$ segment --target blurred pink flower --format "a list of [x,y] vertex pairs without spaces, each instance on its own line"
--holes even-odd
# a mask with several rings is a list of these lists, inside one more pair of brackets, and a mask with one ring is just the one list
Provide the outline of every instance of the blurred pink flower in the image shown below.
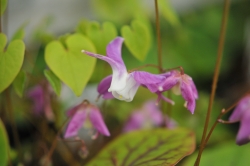
[[236,143],[239,145],[243,145],[249,142],[250,142],[250,95],[248,95],[246,96],[240,100],[239,104],[238,104],[229,118],[229,121],[238,121],[240,122],[240,126],[236,139]]
[[47,86],[42,87],[41,85],[38,85],[29,90],[27,96],[32,100],[33,104],[33,110],[36,115],[46,114],[45,115],[45,116],[48,120],[53,121],[54,119],[54,114],[52,110],[51,105],[50,99],[51,91],[49,87]]
[[157,106],[154,101],[148,101],[143,105],[142,109],[137,110],[133,112],[131,116],[129,118],[123,130],[126,132],[138,129],[147,129],[163,125],[165,124],[167,128],[169,128],[171,129],[177,126],[176,122],[165,115],[164,117],[162,113],[160,110]]
[[64,137],[65,138],[76,136],[77,136],[78,132],[86,121],[88,120],[92,123],[93,129],[94,127],[97,131],[97,135],[98,133],[98,132],[106,136],[110,136],[110,134],[105,124],[102,116],[100,112],[99,108],[93,105],[88,103],[87,101],[83,101],[83,102],[69,110],[67,113],[68,116],[72,118],[71,119],[67,127]]

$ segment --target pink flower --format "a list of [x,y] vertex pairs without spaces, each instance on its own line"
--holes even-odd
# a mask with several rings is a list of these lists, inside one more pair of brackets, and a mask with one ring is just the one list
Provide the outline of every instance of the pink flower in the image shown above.
[[88,103],[87,101],[83,101],[82,103],[74,107],[67,112],[67,115],[72,118],[71,119],[67,127],[64,137],[66,138],[70,137],[77,136],[78,132],[85,122],[89,119],[92,124],[92,125],[97,131],[98,132],[106,136],[110,136],[110,134],[103,120],[103,118],[100,112],[99,108],[93,105]]
[[51,121],[55,120],[54,119],[54,114],[51,107],[50,96],[51,94],[50,87],[46,86],[46,84],[43,88],[41,85],[37,85],[28,91],[28,97],[32,100],[33,104],[33,110],[36,115],[38,115],[45,114],[46,118]]
[[177,126],[176,122],[168,117],[163,115],[159,108],[156,105],[154,101],[149,101],[145,103],[141,109],[134,111],[130,117],[125,125],[124,130],[126,132],[139,129],[147,129],[163,125],[165,124],[167,128],[169,128],[171,129]]
[[229,121],[238,121],[240,122],[240,126],[236,139],[236,143],[239,145],[243,145],[249,142],[250,142],[250,127],[249,129],[250,123],[250,95],[248,95],[246,96],[240,100],[239,104],[238,104],[229,118]]
[[173,101],[163,96],[162,92],[169,90],[174,87],[176,87],[178,93],[181,94],[186,101],[186,106],[189,111],[193,114],[195,109],[196,104],[196,100],[198,96],[197,90],[193,81],[191,77],[187,75],[176,70],[161,74],[153,74],[146,72],[140,71],[136,71],[128,73],[125,65],[122,58],[121,53],[122,44],[124,39],[120,37],[117,37],[109,43],[107,47],[107,55],[105,56],[97,54],[82,50],[82,52],[88,55],[105,61],[110,64],[113,72],[112,76],[108,76],[102,80],[98,87],[98,91],[100,95],[102,95],[104,99],[109,99],[113,97],[118,98],[116,99],[127,101],[127,102],[132,101],[140,85],[148,88],[152,93],[156,93],[158,96],[158,102],[162,99],[174,105]]

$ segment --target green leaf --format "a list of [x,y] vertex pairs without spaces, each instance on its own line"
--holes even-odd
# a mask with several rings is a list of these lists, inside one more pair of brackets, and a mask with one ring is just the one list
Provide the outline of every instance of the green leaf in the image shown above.
[[[142,6],[140,2],[141,1],[133,0],[120,0],[116,1],[112,0],[92,0],[94,1],[90,1],[93,7],[94,12],[101,20],[105,20],[110,21],[114,23],[122,25],[123,24],[132,18],[133,18],[134,15],[139,12],[142,12]],[[127,6],[129,7],[124,7]]]
[[27,24],[24,24],[18,29],[17,30],[12,37],[11,41],[17,40],[18,39],[23,40],[24,36],[25,36],[25,32],[24,29],[26,25]]
[[75,32],[80,33],[84,35],[86,35],[86,33],[89,22],[89,21],[84,19],[82,20],[78,23],[78,24],[75,29]]
[[[247,144],[243,146],[240,146],[236,145],[235,141],[229,141],[229,142],[217,144],[211,148],[207,147],[202,154],[201,160],[200,162],[200,166],[209,166],[213,165],[228,166],[245,166],[250,165],[249,157],[250,151],[250,144]],[[197,153],[195,153],[192,155],[186,160],[184,165],[194,165],[197,155]],[[211,164],[211,159],[214,159],[212,160],[213,164]]]
[[27,80],[26,74],[22,69],[18,74],[13,83],[14,89],[18,96],[21,97],[23,96],[23,92],[25,87],[26,80]]
[[0,8],[1,11],[0,16],[2,16],[6,9],[7,5],[7,0],[0,0],[1,6],[1,10]]
[[23,42],[24,41],[19,40],[11,41],[6,51],[5,48],[7,42],[7,39],[5,35],[1,33],[0,36],[0,80],[0,92],[1,92],[9,86],[13,81],[19,72],[21,68],[23,62],[24,56],[25,46]]
[[3,166],[7,166],[8,162],[8,151],[9,145],[8,140],[7,133],[1,119],[0,120],[0,146],[1,144],[0,152],[1,156],[0,154],[0,165]]
[[94,158],[86,166],[102,165],[106,165],[113,166],[111,165],[128,166],[142,166],[146,165],[151,166],[161,165],[168,166],[177,164],[181,159],[190,154],[194,151],[195,147],[195,138],[193,132],[181,128],[173,130],[169,130],[162,128],[163,129],[148,130],[136,131],[121,135],[116,139],[109,144]]
[[174,27],[179,26],[180,24],[179,18],[178,17],[176,13],[173,9],[171,5],[169,0],[159,0],[158,3],[159,1],[158,7],[159,5],[160,11],[166,20]]
[[144,61],[149,50],[151,45],[151,42],[150,31],[146,24],[143,21],[135,20],[131,22],[131,27],[127,26],[123,26],[121,30],[122,35],[125,39],[125,43],[129,50],[133,55],[135,57],[139,60],[142,61]]
[[61,83],[59,79],[52,71],[48,70],[44,70],[44,74],[47,79],[55,92],[56,92],[56,93],[59,97],[61,90]]
[[71,88],[76,95],[80,96],[82,92],[90,78],[93,72],[95,65],[96,59],[88,56],[82,53],[81,54],[81,50],[87,50],[91,52],[96,52],[94,46],[90,40],[84,36],[80,34],[74,34],[67,38],[65,43],[66,43],[67,48],[64,48],[62,44],[58,41],[53,41],[48,44],[45,49],[45,60],[47,64],[56,76]]
[[117,31],[115,25],[110,22],[105,22],[102,24],[102,28],[98,22],[92,22],[88,24],[86,31],[86,35],[91,39],[95,46],[97,50],[97,53],[104,55],[106,55],[106,48],[107,44],[117,36]]

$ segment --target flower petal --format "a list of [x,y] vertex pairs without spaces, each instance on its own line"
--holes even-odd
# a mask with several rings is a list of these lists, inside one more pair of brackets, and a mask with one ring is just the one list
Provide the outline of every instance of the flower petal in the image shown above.
[[91,109],[89,115],[89,119],[90,117],[91,122],[97,131],[102,134],[106,136],[110,136],[109,130],[107,128],[103,120],[103,118],[98,108],[94,106],[91,106],[90,109]]
[[238,104],[229,118],[230,121],[239,121],[242,117],[244,113],[244,112],[248,111],[248,110],[250,106],[250,95],[248,95],[246,96],[240,100],[239,104]]
[[143,110],[145,110],[145,112],[147,115],[149,119],[151,119],[153,125],[158,126],[163,122],[163,116],[159,108],[155,103],[154,101],[148,101],[148,102],[144,104]]
[[97,88],[98,93],[105,99],[110,99],[114,98],[111,92],[108,92],[108,90],[111,84],[112,79],[112,75],[108,75],[110,76],[105,77],[99,84]]
[[136,82],[145,86],[153,93],[155,93],[159,88],[159,84],[163,82],[166,78],[162,75],[158,75],[149,73],[148,72],[140,71],[136,71],[131,73]]
[[171,75],[165,79],[164,82],[162,82],[160,86],[159,91],[165,91],[169,90],[177,84],[178,84],[179,80],[180,82],[180,77],[176,77],[175,75]]
[[142,126],[145,119],[143,115],[140,111],[135,111],[130,117],[128,121],[127,121],[123,130],[125,131],[123,132],[128,132],[133,130],[140,129]]
[[181,84],[181,92],[183,97],[187,102],[187,108],[193,115],[195,108],[196,104],[192,89],[190,85],[184,81],[182,81]]
[[87,116],[87,113],[85,109],[81,109],[83,110],[77,110],[70,121],[68,125],[65,133],[64,138],[66,138],[70,137],[75,136],[77,135],[79,130],[82,126]]
[[248,111],[245,113],[244,112],[244,117],[243,115],[240,123],[240,127],[237,135],[236,142],[239,145],[243,145],[249,142],[250,142],[250,132],[249,128],[250,124],[250,110],[246,110]]
[[128,75],[126,67],[122,59],[121,54],[121,50],[122,44],[124,39],[120,37],[117,37],[109,43],[107,47],[107,56],[103,56],[98,54],[93,53],[83,50],[81,51],[84,53],[88,55],[105,61],[109,63],[112,68],[113,74],[111,85],[108,91],[110,92],[112,91],[119,90],[123,89],[126,85],[126,80]]
[[118,99],[121,100],[127,101],[128,102],[132,101],[140,85],[140,84],[135,81],[131,74],[130,74],[127,79],[126,81],[126,85],[123,89],[114,91],[112,91],[113,96]]

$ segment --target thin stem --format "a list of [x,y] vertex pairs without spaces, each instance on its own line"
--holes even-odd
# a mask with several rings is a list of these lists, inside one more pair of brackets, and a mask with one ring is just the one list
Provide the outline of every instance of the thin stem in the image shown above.
[[210,130],[207,136],[205,142],[205,146],[207,144],[208,140],[209,140],[212,133],[216,126],[219,122],[218,120],[224,115],[226,114],[234,108],[239,102],[241,98],[239,100],[233,104],[228,108],[227,109],[223,109],[217,118]]
[[162,71],[162,61],[161,46],[161,40],[160,35],[161,37],[160,30],[160,26],[159,15],[158,4],[158,0],[155,0],[155,6],[156,22],[157,38],[157,47],[158,55],[158,59],[159,73],[163,72]]
[[195,164],[195,166],[198,166],[200,162],[200,160],[203,150],[205,146],[207,130],[208,128],[210,117],[214,99],[219,75],[221,62],[223,53],[225,36],[226,30],[227,21],[228,17],[230,0],[225,0],[224,3],[223,15],[222,20],[220,34],[219,43],[218,48],[217,57],[214,74],[210,98],[207,112],[206,119],[202,136],[202,139],[199,151]]
[[48,154],[46,159],[45,160],[44,166],[47,166],[49,163],[49,161],[56,147],[58,140],[59,137],[62,130],[64,126],[68,123],[69,119],[67,119],[63,124],[59,130],[58,131],[55,137],[51,147]]

